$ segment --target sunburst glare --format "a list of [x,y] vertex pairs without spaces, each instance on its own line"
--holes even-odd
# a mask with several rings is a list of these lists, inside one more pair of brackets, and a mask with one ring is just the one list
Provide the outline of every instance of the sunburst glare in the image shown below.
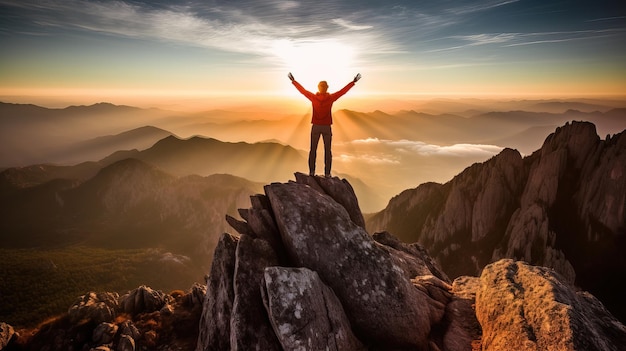
[[343,79],[347,76],[355,74],[355,59],[356,53],[354,48],[346,44],[334,39],[326,39],[324,40],[311,40],[298,42],[289,40],[276,40],[273,46],[273,52],[282,63],[284,70],[293,72],[297,79],[305,86],[315,86],[321,80],[326,80],[330,83],[335,82],[340,85],[339,80]]

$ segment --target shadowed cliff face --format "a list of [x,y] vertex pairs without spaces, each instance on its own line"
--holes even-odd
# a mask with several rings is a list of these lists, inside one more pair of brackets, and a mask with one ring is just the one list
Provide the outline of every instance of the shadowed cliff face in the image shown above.
[[626,317],[626,310],[617,294],[618,289],[612,283],[626,268],[623,251],[626,247],[626,134],[621,133],[603,140],[599,139],[593,124],[585,122],[572,122],[558,129],[546,139],[541,149],[523,159],[516,150],[506,149],[488,161],[469,167],[446,184],[426,184],[404,192],[391,200],[387,208],[369,219],[367,224],[369,231],[388,230],[406,242],[420,242],[451,277],[478,274],[486,265],[501,258],[519,259],[537,265],[553,268],[569,281],[595,294],[622,320]]

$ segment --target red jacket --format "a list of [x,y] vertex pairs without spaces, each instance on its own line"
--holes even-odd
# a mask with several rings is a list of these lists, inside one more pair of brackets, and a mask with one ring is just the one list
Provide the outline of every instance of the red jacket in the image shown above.
[[337,92],[331,94],[327,93],[322,94],[321,92],[313,93],[308,91],[300,84],[294,80],[292,83],[298,90],[301,93],[311,101],[313,110],[311,123],[318,125],[332,125],[332,116],[331,112],[332,104],[351,89],[356,84],[353,82],[348,83],[344,88]]

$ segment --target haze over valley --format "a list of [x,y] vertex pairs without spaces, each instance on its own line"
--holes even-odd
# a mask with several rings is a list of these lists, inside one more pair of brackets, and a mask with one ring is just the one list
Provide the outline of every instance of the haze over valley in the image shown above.
[[[89,175],[116,160],[132,157],[148,162],[175,176],[195,175],[206,176],[217,173],[227,173],[256,182],[287,181],[295,171],[306,171],[309,143],[310,113],[305,109],[291,115],[219,110],[191,113],[113,105],[108,103],[52,109],[37,106],[2,103],[0,168],[21,167],[39,164],[75,167],[84,162],[93,162]],[[388,113],[380,110],[369,112],[346,110],[336,111],[333,133],[333,173],[353,181],[364,212],[370,213],[382,209],[390,198],[404,190],[426,182],[445,182],[473,163],[485,161],[507,147],[515,149],[526,155],[539,148],[546,136],[558,126],[573,120],[585,120],[595,123],[599,135],[614,134],[626,128],[623,104],[620,100],[523,100],[435,99],[414,102],[414,109]],[[318,157],[318,170],[324,167]]]

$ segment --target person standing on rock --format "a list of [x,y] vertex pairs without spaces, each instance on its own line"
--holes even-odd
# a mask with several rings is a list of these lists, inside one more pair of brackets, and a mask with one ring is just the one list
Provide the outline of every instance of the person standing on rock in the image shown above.
[[350,90],[361,77],[360,73],[355,76],[353,80],[340,90],[331,94],[327,92],[328,86],[327,81],[320,81],[318,85],[318,93],[313,93],[308,91],[299,83],[294,78],[291,72],[287,75],[299,92],[311,101],[313,112],[312,110],[310,150],[308,159],[309,167],[309,173],[312,177],[315,173],[317,151],[320,135],[323,139],[325,153],[324,157],[325,167],[325,176],[330,177],[332,162],[331,142],[332,138],[332,116],[331,111],[333,103]]

